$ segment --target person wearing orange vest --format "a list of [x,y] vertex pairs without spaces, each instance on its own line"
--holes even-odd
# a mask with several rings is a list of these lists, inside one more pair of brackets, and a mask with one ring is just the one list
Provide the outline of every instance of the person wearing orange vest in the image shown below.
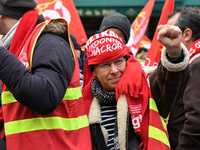
[[0,42],[0,78],[2,82],[2,108],[0,112],[0,120],[4,122],[3,128],[1,127],[0,149],[15,150],[81,150],[83,149],[92,150],[91,139],[88,120],[80,87],[79,70],[78,61],[75,55],[75,52],[68,33],[68,25],[65,19],[53,19],[49,21],[45,21],[43,16],[38,14],[36,9],[37,3],[35,0],[0,0],[0,32],[3,36]]
[[[85,74],[89,82],[85,84],[82,90],[84,100],[89,121],[92,141],[92,145],[93,149],[102,150],[108,149],[109,150],[131,150],[135,149],[139,150],[170,150],[170,146],[166,126],[164,119],[167,117],[175,99],[172,95],[168,97],[167,92],[171,92],[176,95],[178,91],[172,91],[169,89],[179,86],[182,81],[185,72],[189,73],[189,67],[188,63],[189,57],[187,50],[184,45],[180,43],[181,37],[181,31],[178,27],[172,26],[158,26],[158,40],[165,46],[162,52],[162,57],[157,70],[156,71],[158,77],[158,80],[151,79],[150,89],[149,87],[146,76],[139,61],[129,54],[126,46],[120,37],[112,31],[108,30],[94,35],[90,37],[86,44],[86,53],[87,57],[86,64],[86,70]],[[150,91],[153,88],[160,89],[159,97],[152,97],[156,93]],[[174,63],[170,61],[175,61],[177,56],[181,58]],[[174,58],[168,58],[167,55],[169,55]],[[162,83],[162,87],[158,86]],[[159,113],[160,109],[162,113]]]

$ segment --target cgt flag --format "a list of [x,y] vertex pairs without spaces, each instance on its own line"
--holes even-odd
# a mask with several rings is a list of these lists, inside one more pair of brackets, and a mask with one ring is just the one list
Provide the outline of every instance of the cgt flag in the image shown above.
[[130,37],[128,42],[127,45],[131,50],[133,54],[136,54],[137,50],[137,46],[138,46],[146,31],[146,29],[148,25],[149,19],[150,17],[154,6],[155,0],[149,0],[148,2],[138,15],[134,21],[131,26]]
[[[152,41],[150,49],[149,49],[147,57],[145,62],[145,66],[157,66],[161,56],[161,51],[163,46],[157,41],[157,37],[158,33],[157,30],[156,30]],[[160,18],[160,19],[157,26],[158,26],[162,24],[166,24],[167,22],[167,15],[169,14],[173,11],[174,7],[174,0],[166,0],[164,5],[162,11]]]
[[39,12],[39,14],[43,14],[46,20],[48,20],[52,18],[62,18],[66,19],[69,25],[69,32],[75,36],[77,40],[80,45],[85,44],[87,40],[87,37],[83,26],[80,18],[77,11],[75,6],[73,2],[73,0],[37,0],[38,4],[37,8],[36,8]]
[[149,49],[151,45],[151,41],[148,37],[147,38],[144,34],[140,41],[136,46],[137,51],[140,47],[143,47]]

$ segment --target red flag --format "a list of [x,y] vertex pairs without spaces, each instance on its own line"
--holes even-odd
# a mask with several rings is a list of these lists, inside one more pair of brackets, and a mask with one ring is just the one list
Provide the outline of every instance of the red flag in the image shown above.
[[149,49],[151,45],[151,41],[148,37],[147,38],[144,34],[140,41],[136,46],[137,51],[140,47],[144,47],[148,49]]
[[137,51],[136,49],[137,45],[141,42],[140,41],[144,35],[146,31],[146,29],[148,25],[149,19],[151,15],[155,1],[156,0],[149,0],[148,2],[138,15],[134,21],[131,26],[131,29],[129,41],[128,40],[127,46],[130,47],[131,50],[134,55]]
[[[145,62],[145,66],[157,66],[158,63],[160,59],[161,55],[161,51],[163,46],[157,41],[157,37],[158,33],[156,29],[152,42],[152,43],[150,48]],[[158,26],[162,24],[166,24],[167,22],[167,18],[168,14],[169,14],[173,11],[174,7],[174,0],[166,0],[162,10],[162,12],[157,26]]]
[[75,36],[77,40],[80,45],[85,44],[87,40],[87,37],[83,26],[80,18],[77,11],[75,6],[73,0],[37,0],[38,4],[37,8],[39,12],[39,14],[43,14],[46,20],[50,19],[51,18],[62,18],[66,19],[69,25],[69,32]]

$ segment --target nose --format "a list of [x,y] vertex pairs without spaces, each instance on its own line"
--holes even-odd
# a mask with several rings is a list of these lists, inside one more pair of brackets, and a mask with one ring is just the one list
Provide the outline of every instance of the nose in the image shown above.
[[116,67],[114,63],[111,63],[111,65],[110,69],[111,73],[115,73],[119,71],[117,67]]

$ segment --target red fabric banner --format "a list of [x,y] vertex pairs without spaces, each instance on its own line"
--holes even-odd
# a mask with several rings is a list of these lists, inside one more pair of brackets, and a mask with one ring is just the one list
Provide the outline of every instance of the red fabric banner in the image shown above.
[[144,47],[148,49],[149,49],[151,45],[151,41],[148,37],[147,38],[144,34],[140,41],[136,46],[137,51],[140,47]]
[[48,20],[52,18],[62,18],[66,19],[69,25],[69,32],[75,36],[79,44],[81,45],[85,44],[87,40],[87,36],[86,34],[80,18],[75,6],[73,0],[37,0],[38,4],[37,9],[39,12],[39,14],[43,14],[46,20]]
[[[157,41],[157,37],[158,33],[156,29],[152,42],[152,43],[150,48],[145,62],[145,66],[157,66],[161,56],[161,51],[163,46]],[[168,14],[169,14],[173,11],[174,7],[174,0],[166,0],[162,10],[162,12],[157,26],[158,26],[162,24],[166,24],[167,22],[167,18]]]
[[148,25],[149,19],[150,17],[154,6],[155,0],[149,0],[148,2],[138,15],[134,21],[131,26],[130,37],[128,42],[127,45],[131,50],[134,55],[137,51],[138,46],[146,31],[146,29]]

